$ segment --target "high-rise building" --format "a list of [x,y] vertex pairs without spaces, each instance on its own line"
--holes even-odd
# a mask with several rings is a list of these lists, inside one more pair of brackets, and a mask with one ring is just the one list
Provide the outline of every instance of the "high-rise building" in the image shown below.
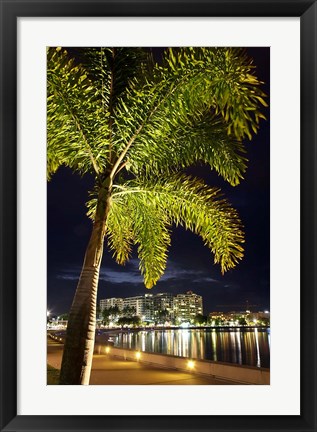
[[158,312],[161,311],[166,311],[169,317],[169,318],[173,319],[175,315],[174,306],[174,295],[170,293],[159,293],[155,295],[154,300],[154,310]]
[[169,293],[146,294],[142,296],[137,296],[125,298],[112,298],[100,300],[100,309],[102,311],[111,307],[117,306],[121,312],[126,308],[134,308],[133,315],[139,316],[143,321],[155,321],[160,318],[162,318],[161,313],[166,314],[166,321],[177,319],[181,322],[190,321],[198,314],[203,314],[203,310],[202,297],[189,291],[185,294],[178,294],[175,296]]
[[153,294],[145,294],[144,297],[144,306],[142,318],[146,321],[151,321],[153,320],[155,307],[154,304],[154,299]]
[[107,298],[105,299],[101,299],[99,305],[100,303],[100,307],[101,313],[104,309],[108,309],[111,307],[117,306],[120,312],[123,308],[123,298]]
[[174,309],[175,317],[179,319],[179,321],[190,321],[195,318],[196,314],[203,314],[203,307],[202,296],[195,294],[191,291],[189,291],[185,294],[177,294],[174,300]]
[[144,296],[137,296],[133,297],[123,298],[123,309],[127,307],[134,308],[135,310],[135,315],[140,317],[144,316],[145,306],[145,300]]

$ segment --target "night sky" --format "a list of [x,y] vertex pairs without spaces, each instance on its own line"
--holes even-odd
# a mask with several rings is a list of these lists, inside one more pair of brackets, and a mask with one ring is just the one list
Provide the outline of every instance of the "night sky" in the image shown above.
[[[262,109],[268,120],[261,123],[259,132],[252,140],[245,143],[249,162],[245,178],[240,185],[233,187],[228,184],[212,170],[205,166],[193,167],[191,173],[204,179],[209,185],[220,187],[228,200],[238,211],[245,230],[245,256],[238,266],[222,276],[218,265],[213,265],[213,257],[200,238],[182,228],[173,228],[172,240],[166,272],[156,286],[150,290],[146,289],[142,282],[136,252],[124,267],[116,264],[107,248],[106,243],[101,267],[98,299],[110,297],[124,297],[162,292],[183,293],[190,290],[203,296],[204,314],[218,310],[245,310],[247,303],[252,311],[270,309],[270,172],[270,146],[269,109]],[[87,218],[85,204],[88,200],[88,191],[92,189],[93,179],[88,176],[82,178],[67,168],[60,168],[48,184],[47,191],[47,308],[55,315],[68,312],[73,298],[91,229],[92,222]],[[270,48],[248,48],[248,52],[257,67],[257,76],[265,83],[262,88],[269,95]]]

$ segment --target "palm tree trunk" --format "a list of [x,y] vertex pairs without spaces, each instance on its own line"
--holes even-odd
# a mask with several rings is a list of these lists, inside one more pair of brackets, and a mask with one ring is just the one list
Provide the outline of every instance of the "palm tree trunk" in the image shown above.
[[103,251],[103,244],[105,232],[106,221],[110,206],[110,202],[109,193],[106,194],[104,189],[99,192],[95,221],[93,225],[92,233],[87,247],[83,266],[78,284],[71,308],[68,323],[59,383],[66,385],[77,385],[79,384],[88,385],[89,383],[94,347],[95,338],[96,318],[97,294],[100,267]]

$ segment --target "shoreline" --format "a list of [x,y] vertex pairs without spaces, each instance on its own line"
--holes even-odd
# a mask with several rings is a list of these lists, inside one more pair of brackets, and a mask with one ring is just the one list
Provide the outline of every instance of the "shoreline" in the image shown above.
[[[208,329],[215,330],[217,329],[222,330],[233,330],[237,329],[244,330],[270,330],[270,326],[227,326],[192,326],[188,327],[174,326],[151,326],[147,327],[143,326],[135,327],[96,327],[96,331],[118,331],[116,332],[125,331],[155,331],[178,330],[210,330]],[[54,328],[47,328],[47,331],[59,331],[66,330],[66,327],[62,329]]]
[[[147,333],[157,331],[156,329],[146,329],[142,328],[128,329],[96,329],[95,344],[95,353],[102,353],[104,354],[109,353],[109,349],[113,350],[124,351],[126,352],[125,356],[130,353],[134,353],[133,356],[138,352],[144,354],[168,357],[169,358],[176,358],[186,360],[192,360],[200,362],[204,362],[221,365],[244,367],[248,368],[263,369],[269,371],[270,369],[270,355],[267,360],[261,358],[261,360],[259,364],[247,362],[230,361],[225,358],[221,359],[215,359],[198,356],[186,355],[188,354],[181,355],[170,352],[164,352],[148,349],[148,350],[138,347],[130,347],[123,345],[115,344],[114,338],[121,334],[122,336],[127,337],[130,335],[140,332]],[[64,343],[66,330],[56,331],[48,331],[48,335],[51,339],[60,344]],[[159,328],[158,330],[164,332],[166,329]]]

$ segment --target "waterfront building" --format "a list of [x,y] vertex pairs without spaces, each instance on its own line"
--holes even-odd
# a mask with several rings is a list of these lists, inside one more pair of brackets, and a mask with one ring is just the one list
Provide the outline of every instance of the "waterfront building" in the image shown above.
[[189,291],[184,294],[179,294],[175,296],[171,293],[166,293],[148,294],[124,298],[112,298],[100,300],[100,305],[101,313],[104,309],[108,309],[111,307],[118,306],[120,312],[124,312],[124,308],[133,308],[134,310],[133,315],[138,316],[145,321],[156,321],[162,318],[161,313],[166,313],[166,321],[177,319],[180,322],[191,321],[199,314],[203,315],[203,309],[202,296],[195,294],[191,291]]
[[144,297],[144,305],[143,312],[142,316],[141,316],[144,321],[153,321],[155,307],[154,302],[154,298],[153,294],[145,294]]
[[123,300],[123,309],[128,307],[130,308],[134,308],[135,310],[135,315],[141,317],[143,317],[145,312],[145,297],[143,296],[133,296],[135,297],[131,297],[125,298]]
[[154,303],[154,312],[158,313],[159,312],[166,311],[169,318],[172,319],[175,317],[175,298],[173,294],[169,293],[159,293],[155,295],[153,303]]
[[236,325],[245,325],[252,326],[260,324],[269,325],[270,319],[270,312],[268,311],[250,312],[250,309],[245,311],[240,311],[218,312],[209,312],[209,319],[213,325],[227,325],[231,326]]
[[203,305],[202,296],[195,294],[191,291],[186,292],[188,293],[182,294],[177,294],[174,300],[174,311],[175,317],[181,322],[192,321],[195,317],[195,316],[199,314],[203,315]]
[[100,306],[100,310],[101,312],[106,309],[109,309],[116,306],[118,307],[119,311],[122,311],[123,307],[123,298],[108,298],[104,299],[101,299],[99,304]]

